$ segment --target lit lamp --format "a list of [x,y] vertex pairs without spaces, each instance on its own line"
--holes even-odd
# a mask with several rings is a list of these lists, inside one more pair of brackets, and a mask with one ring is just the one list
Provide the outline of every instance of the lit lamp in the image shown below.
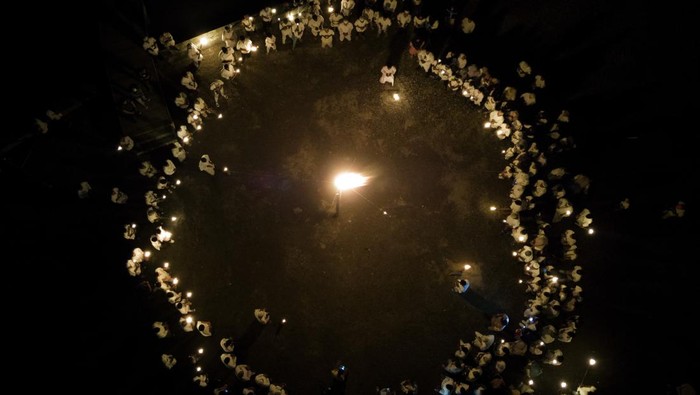
[[368,177],[365,177],[358,173],[344,172],[335,177],[334,184],[337,190],[335,197],[336,206],[336,210],[334,215],[336,218],[339,214],[340,206],[340,200],[342,191],[353,189],[362,186],[366,185]]
[[590,367],[594,366],[597,362],[594,358],[590,358],[588,361],[584,374],[580,382],[579,386],[580,388],[583,384],[585,380]]

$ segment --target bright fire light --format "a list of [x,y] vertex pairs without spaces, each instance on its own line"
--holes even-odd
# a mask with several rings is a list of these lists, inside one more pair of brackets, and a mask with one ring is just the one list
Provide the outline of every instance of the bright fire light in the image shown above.
[[464,270],[468,270],[471,269],[471,265],[467,264],[464,265]]
[[594,366],[597,362],[595,359],[591,358],[589,360],[589,364],[590,366]]
[[335,178],[334,183],[335,187],[340,191],[347,190],[366,185],[368,178],[369,177],[365,177],[358,173],[345,172],[340,174]]
[[201,37],[199,41],[200,45],[205,46],[207,45],[209,41],[208,38],[204,37]]
[[588,230],[588,234],[590,235],[593,235],[595,232],[593,228],[591,228]]
[[490,211],[495,211],[497,210],[496,206],[490,206]]
[[394,93],[392,96],[395,101],[399,101],[400,99],[400,95],[398,93]]

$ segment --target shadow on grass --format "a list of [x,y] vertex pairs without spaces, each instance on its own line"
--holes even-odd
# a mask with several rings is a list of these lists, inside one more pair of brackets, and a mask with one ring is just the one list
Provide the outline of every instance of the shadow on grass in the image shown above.
[[503,311],[502,307],[486,299],[478,293],[471,289],[459,296],[489,317]]

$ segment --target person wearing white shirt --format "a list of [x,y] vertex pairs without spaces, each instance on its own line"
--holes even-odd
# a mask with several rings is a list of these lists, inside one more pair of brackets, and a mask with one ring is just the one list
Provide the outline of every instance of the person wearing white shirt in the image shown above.
[[174,38],[170,32],[163,32],[159,38],[160,43],[167,49],[172,51],[177,50],[176,43],[174,39]]
[[472,33],[474,31],[475,27],[475,22],[469,18],[467,17],[466,17],[462,19],[461,26],[463,33],[468,34]]
[[309,20],[307,24],[310,30],[312,35],[316,38],[320,32],[322,26],[324,22],[324,19],[322,15],[316,14],[309,19]]
[[327,48],[325,47],[332,48],[333,46],[333,37],[335,33],[332,29],[328,27],[324,27],[319,34],[321,37],[321,48]]
[[353,10],[355,6],[355,1],[353,0],[341,0],[340,5],[342,15],[346,17],[349,17]]
[[189,71],[187,71],[183,77],[181,79],[181,84],[185,87],[190,90],[196,91],[198,87],[198,85],[195,80],[193,73]]
[[143,40],[143,47],[150,55],[154,56],[158,56],[159,54],[159,50],[156,39],[153,37],[146,36]]
[[213,176],[215,173],[215,165],[211,160],[207,154],[205,154],[201,156],[199,163],[199,170],[207,173]]
[[173,143],[173,147],[171,149],[171,154],[177,159],[181,162],[183,162],[186,158],[186,152],[183,146],[177,141]]
[[167,369],[172,369],[175,365],[177,362],[176,358],[172,355],[168,354],[162,354],[161,359],[163,363]]
[[188,57],[193,63],[193,64],[197,70],[200,66],[203,59],[203,55],[200,49],[194,43],[190,42],[187,46],[187,51]]
[[179,92],[178,96],[176,96],[175,101],[174,101],[177,107],[183,109],[187,109],[189,106],[189,100],[187,96],[184,92]]
[[157,321],[153,323],[152,327],[154,330],[154,332],[158,338],[164,338],[168,336],[169,334],[169,330],[167,324],[163,322]]
[[80,183],[80,189],[78,190],[78,194],[79,198],[84,199],[88,197],[90,192],[92,188],[88,182],[84,181]]
[[141,267],[140,263],[136,262],[131,259],[130,258],[127,262],[127,269],[130,276],[135,277],[140,275],[142,271],[141,272]]
[[342,41],[341,42],[345,40],[350,41],[352,40],[352,32],[355,26],[346,19],[343,19],[341,23],[339,23],[337,29],[339,33],[339,41]]
[[113,203],[120,204],[126,204],[128,197],[126,194],[119,190],[119,188],[115,187],[112,190],[111,196],[111,200]]
[[270,319],[270,316],[268,312],[264,308],[262,309],[258,308],[260,309],[255,309],[254,314],[255,317],[258,322],[264,325],[269,323]]
[[277,51],[276,42],[276,36],[275,36],[271,33],[267,33],[267,35],[265,39],[266,53],[269,54],[271,50],[273,51]]
[[234,369],[236,368],[237,360],[236,356],[229,353],[223,353],[219,356],[222,362],[227,368]]
[[233,47],[235,43],[235,39],[233,25],[225,25],[222,34],[222,40],[224,43],[226,47]]
[[369,22],[365,17],[361,16],[354,22],[355,31],[358,33],[358,36],[363,37],[369,25]]
[[123,237],[128,240],[134,240],[136,235],[136,229],[135,224],[127,224],[123,226],[125,230],[124,229]]
[[222,68],[220,74],[223,79],[228,80],[235,77],[237,73],[237,69],[230,63],[224,63],[223,65],[222,63]]
[[208,321],[197,321],[196,326],[197,329],[203,337],[208,337],[212,335],[211,331],[212,327],[211,323]]
[[412,17],[409,11],[405,10],[403,11],[397,15],[397,20],[399,28],[403,29],[407,27],[412,21]]
[[380,78],[380,83],[384,84],[386,83],[390,83],[393,88],[394,84],[394,78],[396,71],[396,67],[392,65],[394,64],[389,63],[382,67],[381,72],[382,74]]

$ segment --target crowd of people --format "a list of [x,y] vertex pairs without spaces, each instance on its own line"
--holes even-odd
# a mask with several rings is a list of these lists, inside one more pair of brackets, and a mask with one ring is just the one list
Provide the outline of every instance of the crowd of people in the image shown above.
[[[181,76],[181,89],[172,100],[181,113],[182,123],[176,130],[177,140],[170,148],[174,161],[169,158],[160,167],[147,160],[141,163],[138,173],[155,183],[144,195],[146,218],[155,230],[148,240],[157,252],[175,242],[172,232],[167,229],[174,217],[167,215],[160,203],[178,188],[176,164],[184,164],[193,136],[217,113],[204,99],[213,96],[214,108],[229,99],[226,82],[236,77],[247,58],[264,43],[267,54],[277,50],[277,36],[284,46],[289,40],[293,51],[300,43],[317,42],[323,48],[332,48],[334,41],[349,41],[374,30],[376,37],[389,35],[400,29],[410,30],[409,54],[419,68],[449,91],[464,96],[467,105],[481,109],[485,119],[484,127],[492,132],[507,164],[498,176],[511,184],[509,204],[503,210],[504,233],[512,239],[514,263],[522,266],[525,279],[522,289],[531,297],[522,312],[501,313],[492,318],[490,326],[467,341],[460,340],[455,352],[442,366],[443,380],[435,390],[443,395],[475,393],[487,390],[502,390],[506,393],[534,393],[533,382],[542,372],[542,365],[558,366],[564,362],[563,343],[571,342],[578,328],[577,304],[582,300],[582,267],[577,264],[577,237],[593,234],[591,212],[584,206],[591,179],[561,165],[565,153],[576,146],[568,131],[569,113],[562,109],[538,108],[538,95],[546,95],[546,80],[524,60],[513,66],[513,75],[503,80],[492,75],[487,67],[468,61],[468,48],[432,48],[429,35],[446,23],[459,34],[472,34],[476,22],[465,16],[457,26],[454,8],[444,20],[424,13],[421,0],[366,0],[362,6],[352,0],[332,1],[313,0],[292,5],[285,11],[265,6],[256,16],[246,15],[239,23],[226,25],[221,30],[221,49],[218,53],[219,75],[204,84],[199,83],[207,77],[197,74],[202,62],[207,61],[197,43],[177,44],[170,33],[144,38],[142,47],[150,56],[159,57],[162,51],[182,52],[190,61],[189,69]],[[207,337],[217,334],[211,322],[195,318],[196,311],[189,294],[181,291],[178,278],[170,274],[168,263],[155,264],[148,251],[136,246],[126,264],[129,274],[144,281],[179,312],[177,322],[155,321],[152,328],[159,339],[192,332]],[[244,394],[287,394],[286,387],[245,364],[237,364],[234,339],[224,336],[220,342],[220,361],[233,372],[231,380],[218,380],[213,392],[218,395],[234,388]],[[194,351],[192,383],[200,387],[211,386],[208,371],[197,364]],[[378,73],[380,83],[394,85],[397,67],[387,63]],[[216,166],[208,154],[203,154],[198,161],[199,171],[216,176]],[[136,221],[124,225],[124,238],[133,241],[142,227]],[[416,394],[419,386],[409,378],[397,385],[402,394]],[[168,370],[182,362],[176,355],[165,352],[160,358]],[[257,308],[251,316],[262,325],[270,323],[270,316],[266,309]],[[113,187],[111,198],[115,204],[126,204],[129,197],[118,187]],[[148,110],[148,98],[136,87],[129,102],[136,102]],[[464,276],[453,287],[458,294],[470,292],[470,281]],[[120,149],[128,151],[134,148],[134,140],[124,135],[119,144]],[[87,198],[92,190],[88,182],[82,182],[78,191],[79,198]],[[524,368],[518,372],[508,373],[509,366]]]

